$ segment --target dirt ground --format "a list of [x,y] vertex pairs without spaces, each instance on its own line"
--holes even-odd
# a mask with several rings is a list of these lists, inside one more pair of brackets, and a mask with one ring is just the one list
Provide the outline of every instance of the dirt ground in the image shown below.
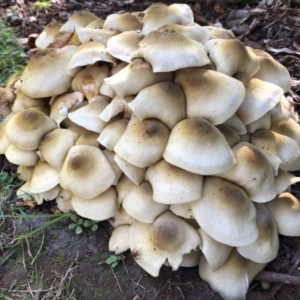
[[[96,232],[87,230],[78,236],[68,228],[69,222],[62,222],[31,238],[22,242],[5,262],[0,265],[0,299],[132,299],[173,299],[200,300],[221,299],[199,277],[197,268],[181,268],[175,272],[164,266],[159,277],[153,278],[138,267],[129,253],[125,253],[122,261],[113,269],[104,261],[112,255],[108,250],[108,240],[112,229],[107,222],[102,222]],[[287,67],[294,81],[293,89],[287,94],[295,103],[295,110],[300,111],[300,6],[277,1],[268,6],[254,1],[244,1],[236,3],[214,2],[208,0],[203,2],[193,1],[186,1],[193,9],[196,21],[202,25],[213,25],[219,23],[224,27],[230,29],[246,44],[252,47],[266,50]],[[115,1],[111,0],[101,1],[53,1],[51,9],[43,10],[33,8],[33,2],[24,0],[11,1],[0,0],[0,14],[8,17],[9,24],[18,30],[19,37],[26,38],[31,34],[41,32],[42,28],[53,19],[64,23],[73,12],[80,10],[88,10],[103,18],[112,13],[139,11],[151,5],[151,1]],[[269,271],[296,276],[300,276],[300,238],[280,237],[281,246],[277,258],[265,268]],[[300,299],[300,286],[272,283],[269,289],[263,290],[259,281],[254,280],[247,295],[247,300],[293,300]],[[17,220],[12,220],[10,226],[23,232],[28,224],[24,221],[20,225]],[[64,288],[60,293],[45,298],[51,289],[63,283]],[[4,165],[7,170],[16,170],[10,165],[1,156],[0,161],[0,170]],[[44,219],[32,220],[34,228],[43,225]],[[32,213],[49,212],[49,204]],[[300,187],[296,185],[291,191],[300,198]],[[32,293],[28,293],[28,286],[33,287]],[[170,4],[175,2],[169,1],[159,1]],[[38,253],[36,260],[31,262]]]

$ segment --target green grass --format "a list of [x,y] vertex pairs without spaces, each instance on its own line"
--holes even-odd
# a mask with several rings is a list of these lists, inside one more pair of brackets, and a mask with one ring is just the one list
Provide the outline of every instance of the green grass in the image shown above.
[[26,62],[25,60],[27,56],[24,52],[22,46],[17,42],[16,35],[13,29],[8,28],[5,24],[4,20],[0,18],[0,71],[1,69],[0,76],[0,86],[5,86],[8,78],[11,74],[19,72],[23,70],[25,66]]

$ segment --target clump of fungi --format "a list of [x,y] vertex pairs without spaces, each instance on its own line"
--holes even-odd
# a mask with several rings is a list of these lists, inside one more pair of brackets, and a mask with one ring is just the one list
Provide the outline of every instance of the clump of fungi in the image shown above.
[[0,126],[0,153],[5,154],[8,160],[18,165],[19,177],[26,182],[17,192],[25,201],[32,197],[38,204],[55,199],[60,210],[66,212],[73,210],[83,217],[99,221],[108,219],[115,228],[109,242],[109,250],[118,253],[128,250],[138,252],[136,263],[153,276],[158,276],[160,268],[165,264],[173,268],[199,266],[199,275],[225,299],[244,299],[250,282],[277,254],[279,246],[278,234],[300,237],[300,208],[298,200],[290,193],[289,186],[300,180],[289,172],[300,168],[300,131],[297,117],[290,102],[284,95],[292,86],[288,70],[265,52],[247,47],[228,30],[211,27],[203,27],[193,22],[193,13],[187,4],[166,5],[157,3],[142,12],[114,14],[103,20],[88,12],[77,12],[64,24],[53,22],[48,25],[36,40],[37,51],[31,58],[23,73],[10,76],[6,88],[1,88],[1,111],[6,117]]

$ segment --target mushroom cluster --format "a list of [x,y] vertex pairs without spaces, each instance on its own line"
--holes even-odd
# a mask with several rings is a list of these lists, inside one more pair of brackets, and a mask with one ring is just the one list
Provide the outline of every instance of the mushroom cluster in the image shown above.
[[5,155],[9,161],[18,165],[19,178],[26,182],[16,193],[26,201],[33,198],[38,204],[55,199],[60,210],[66,212],[73,210],[83,217],[96,221],[107,220],[115,227],[109,242],[109,250],[120,253],[129,249],[135,253],[136,263],[153,276],[158,276],[161,267],[165,264],[176,270],[181,266],[188,267],[199,266],[199,275],[225,299],[244,299],[250,282],[277,254],[279,246],[278,234],[300,237],[300,204],[290,192],[290,185],[300,180],[288,172],[300,168],[300,128],[292,104],[284,95],[292,86],[288,70],[265,52],[247,47],[230,31],[220,28],[202,27],[194,22],[191,8],[185,4],[166,5],[155,3],[143,12],[112,14],[105,21],[86,11],[74,13],[64,25],[52,21],[36,39],[37,50],[22,73],[10,77],[6,87],[0,90],[1,112],[7,116],[0,126],[0,153]]

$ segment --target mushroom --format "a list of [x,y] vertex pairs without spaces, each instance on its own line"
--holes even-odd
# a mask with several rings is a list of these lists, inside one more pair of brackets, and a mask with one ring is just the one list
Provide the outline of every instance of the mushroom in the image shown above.
[[200,243],[200,237],[196,230],[190,225],[170,212],[168,211],[160,215],[152,224],[143,223],[139,221],[134,221],[130,230],[130,238],[129,242],[131,251],[138,251],[139,255],[135,262],[152,276],[158,276],[160,268],[167,259],[173,270],[177,270],[179,267],[183,259],[183,255],[190,252],[198,247]]

